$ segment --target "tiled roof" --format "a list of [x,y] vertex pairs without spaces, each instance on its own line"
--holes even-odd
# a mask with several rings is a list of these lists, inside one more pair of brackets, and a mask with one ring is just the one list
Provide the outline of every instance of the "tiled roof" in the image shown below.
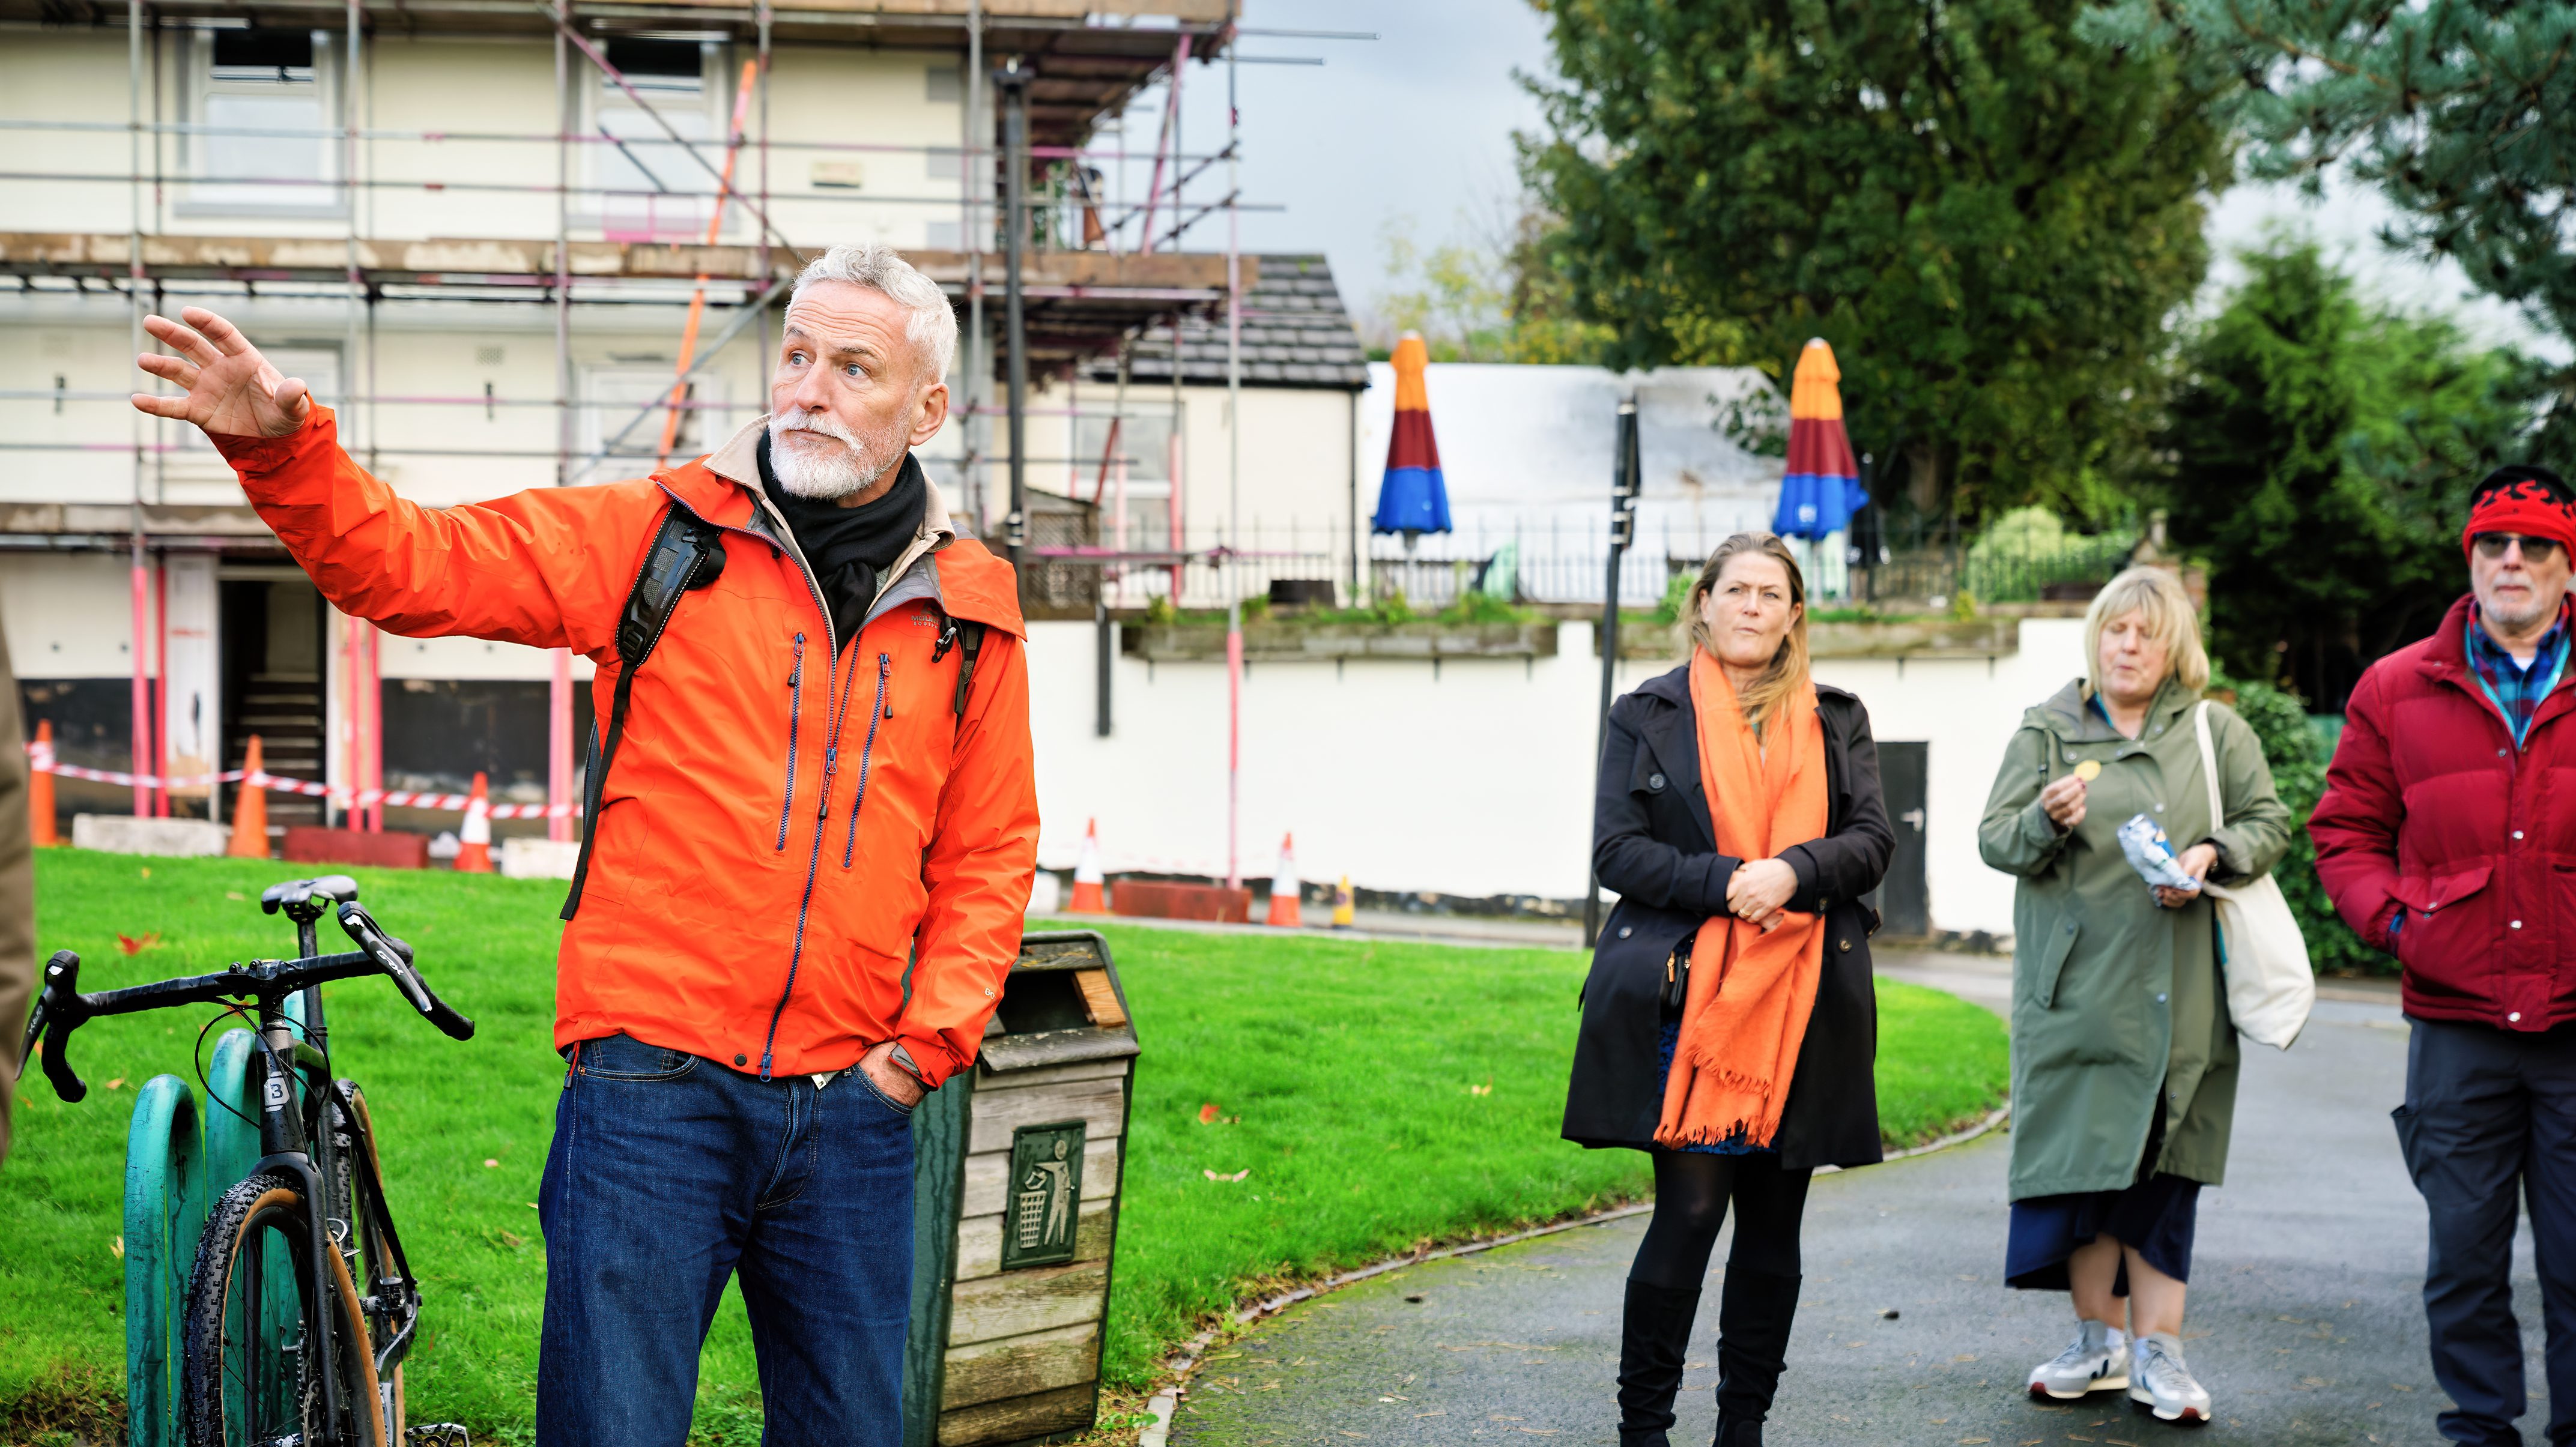
[[[1241,342],[1242,383],[1247,386],[1363,390],[1369,385],[1366,355],[1323,255],[1261,255],[1253,287],[1245,295]],[[1192,385],[1224,385],[1227,379],[1227,330],[1221,309],[1211,316],[1186,318],[1181,324],[1183,382]],[[1130,366],[1131,385],[1171,382],[1171,331],[1161,326],[1135,342]],[[1085,381],[1115,382],[1118,364],[1114,354],[1093,359],[1084,366]]]

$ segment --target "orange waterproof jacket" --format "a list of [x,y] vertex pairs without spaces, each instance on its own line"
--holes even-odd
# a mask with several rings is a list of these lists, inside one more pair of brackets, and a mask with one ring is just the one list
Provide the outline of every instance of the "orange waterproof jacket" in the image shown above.
[[[766,1076],[845,1070],[876,1042],[899,1039],[933,1085],[970,1065],[1018,947],[1038,839],[1023,623],[1010,566],[952,530],[935,486],[923,526],[854,640],[835,640],[819,586],[758,481],[755,421],[716,453],[635,481],[525,492],[480,504],[433,510],[403,500],[338,447],[332,411],[317,405],[305,426],[283,438],[216,437],[261,516],[337,608],[402,636],[462,635],[579,652],[597,664],[593,696],[604,719],[620,666],[614,632],[650,541],[674,505],[724,529],[725,566],[713,586],[686,593],[633,685],[627,728],[606,782],[586,890],[559,952],[557,1047],[618,1032]],[[961,657],[950,622],[988,626],[962,719],[954,708]]]

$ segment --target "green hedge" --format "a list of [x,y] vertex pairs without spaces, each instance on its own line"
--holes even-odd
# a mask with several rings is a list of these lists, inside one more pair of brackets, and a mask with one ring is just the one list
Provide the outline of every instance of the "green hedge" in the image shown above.
[[2297,695],[2267,684],[2214,677],[2213,688],[2235,690],[2237,712],[2252,726],[2262,745],[2278,794],[2295,821],[2291,846],[2273,872],[2305,938],[2313,966],[2319,974],[2396,974],[2396,960],[2365,945],[2335,912],[2316,873],[2314,846],[2304,825],[2323,791],[2331,749]]

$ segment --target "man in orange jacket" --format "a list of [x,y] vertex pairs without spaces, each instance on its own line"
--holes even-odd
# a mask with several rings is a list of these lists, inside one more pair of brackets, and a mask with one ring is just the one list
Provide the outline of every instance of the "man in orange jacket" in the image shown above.
[[197,307],[145,325],[176,353],[138,359],[182,394],[134,396],[139,410],[196,423],[233,465],[252,504],[334,605],[402,636],[463,635],[580,652],[593,659],[602,718],[624,670],[618,635],[666,520],[676,519],[710,547],[631,680],[626,721],[597,780],[586,878],[576,889],[559,955],[556,1044],[569,1066],[540,1197],[549,1269],[538,1384],[537,1440],[546,1447],[681,1447],[690,1422],[699,1348],[727,1278],[739,1274],[759,1358],[771,1446],[896,1443],[911,1268],[911,1108],[973,1059],[1017,948],[1037,837],[1022,618],[1010,567],[956,530],[912,453],[944,424],[957,324],[939,288],[884,246],[835,247],[807,267],[790,294],[769,413],[709,455],[632,482],[530,491],[476,506],[422,509],[361,470],[337,444],[333,417],[220,317]]

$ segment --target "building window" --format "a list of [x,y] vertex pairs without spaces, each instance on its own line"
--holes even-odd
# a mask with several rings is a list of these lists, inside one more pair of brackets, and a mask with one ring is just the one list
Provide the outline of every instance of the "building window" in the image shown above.
[[339,186],[343,141],[337,133],[337,67],[329,31],[234,28],[193,31],[188,37],[187,100],[194,121],[205,129],[186,138],[188,169],[194,179],[182,203],[183,210],[200,213],[332,216],[346,215],[346,195]]
[[606,239],[617,241],[703,242],[717,188],[715,178],[670,137],[673,132],[697,146],[698,153],[719,169],[729,113],[721,45],[697,40],[609,39],[604,48],[608,61],[625,78],[625,87],[601,73],[589,90],[592,127],[603,143],[586,146],[597,191],[595,220]]
[[[600,457],[576,482],[640,476],[654,468],[669,413],[664,403],[673,390],[676,367],[670,362],[635,361],[585,368],[581,378],[583,407],[578,432],[583,452],[575,460]],[[689,400],[701,406],[684,409],[670,455],[677,461],[693,458],[724,442],[751,415],[718,410],[729,394],[712,367],[693,379]]]
[[1063,485],[1066,495],[1087,502],[1099,500],[1101,545],[1118,551],[1159,552],[1172,547],[1169,511],[1171,493],[1170,448],[1174,427],[1169,409],[1141,410],[1133,396],[1118,430],[1115,450],[1110,447],[1111,417],[1090,412],[1098,403],[1087,391],[1073,429],[1075,453]]

